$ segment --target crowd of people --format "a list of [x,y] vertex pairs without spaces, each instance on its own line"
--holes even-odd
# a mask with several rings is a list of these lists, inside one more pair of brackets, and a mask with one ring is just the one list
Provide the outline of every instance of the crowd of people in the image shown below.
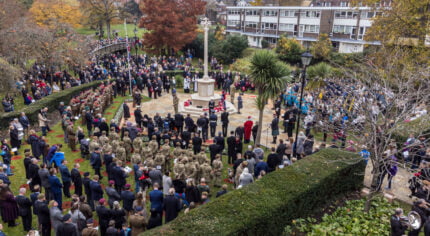
[[[99,231],[103,235],[136,235],[145,230],[161,225],[175,219],[183,209],[185,213],[228,192],[228,185],[222,182],[232,183],[235,188],[241,188],[263,177],[268,173],[292,164],[296,161],[324,148],[339,148],[358,153],[367,161],[371,153],[365,148],[347,140],[347,127],[351,124],[360,127],[364,123],[358,108],[365,102],[373,103],[375,115],[383,111],[389,99],[384,93],[372,94],[373,100],[363,100],[371,91],[360,85],[355,85],[350,88],[331,80],[327,81],[324,92],[307,91],[302,102],[298,97],[300,84],[291,84],[274,102],[274,114],[270,125],[273,147],[266,153],[260,145],[251,146],[251,140],[255,141],[259,124],[250,117],[238,127],[231,127],[229,114],[225,109],[217,112],[208,104],[209,110],[196,119],[176,112],[163,117],[158,113],[150,118],[140,106],[143,91],[147,89],[149,97],[156,99],[166,93],[176,93],[177,81],[164,71],[180,69],[184,71],[184,91],[197,89],[196,79],[201,78],[189,59],[184,57],[151,57],[140,55],[132,60],[131,82],[126,65],[127,58],[119,54],[114,54],[99,59],[100,65],[94,64],[77,72],[79,78],[69,80],[90,81],[96,79],[115,78],[94,90],[85,91],[71,99],[68,106],[61,102],[58,108],[64,133],[64,141],[72,151],[79,151],[84,161],[89,163],[93,170],[81,173],[79,163],[74,163],[72,170],[67,167],[69,157],[63,154],[63,144],[49,144],[45,136],[50,129],[47,108],[40,110],[38,125],[43,133],[41,137],[36,134],[24,112],[10,124],[10,140],[2,140],[2,153],[4,168],[0,168],[0,210],[3,221],[14,227],[19,215],[22,219],[25,232],[37,228],[42,235],[51,235],[51,226],[57,235],[95,235]],[[424,161],[429,152],[424,141],[412,136],[403,151],[420,170],[414,179],[413,194],[428,197],[426,171],[429,166]],[[229,93],[233,104],[235,91],[253,90],[253,86],[248,77],[237,73],[220,71],[211,73],[224,97]],[[24,151],[24,164],[31,194],[26,198],[26,188],[20,188],[16,196],[10,189],[12,171],[10,167],[12,155],[20,151],[25,139],[32,147]],[[108,121],[102,115],[105,108],[109,106],[117,95],[125,96],[132,84],[133,106],[123,102],[124,121],[121,125],[114,120]],[[392,160],[379,177],[379,187],[388,174],[388,189],[397,171],[397,146],[394,142],[384,155]],[[38,75],[32,80],[49,84],[65,80],[67,86],[67,76],[61,75],[57,81]],[[304,131],[299,133],[296,140],[293,134],[299,113],[304,116],[303,125]],[[64,213],[63,196],[72,199],[71,210]],[[314,131],[323,132],[323,143],[315,146]],[[101,183],[104,174],[106,170],[107,183],[104,189]],[[38,226],[31,225],[33,215],[38,217]],[[242,98],[239,94],[237,105],[240,114]],[[287,140],[279,138],[282,129],[287,136]],[[227,162],[231,168],[223,163],[223,155],[227,156]],[[221,130],[217,130],[217,123],[221,123]],[[74,195],[70,191],[70,186],[74,186]],[[145,197],[149,196],[149,209]],[[215,194],[213,188],[221,190]],[[134,116],[134,123],[131,118],[131,111]],[[332,133],[332,140],[327,139]],[[86,132],[80,126],[86,127]]]

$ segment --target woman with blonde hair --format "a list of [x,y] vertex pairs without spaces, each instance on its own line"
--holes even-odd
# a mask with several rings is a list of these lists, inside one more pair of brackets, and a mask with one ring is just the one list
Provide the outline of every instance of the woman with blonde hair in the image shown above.
[[114,201],[113,203],[113,207],[111,211],[112,213],[112,218],[115,222],[115,228],[120,230],[122,227],[123,223],[127,222],[126,221],[126,212],[121,206],[118,201]]

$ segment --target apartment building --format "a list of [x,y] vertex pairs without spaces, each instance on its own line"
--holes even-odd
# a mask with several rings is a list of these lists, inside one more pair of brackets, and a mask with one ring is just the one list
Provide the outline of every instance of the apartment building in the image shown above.
[[274,7],[266,6],[248,6],[244,7],[227,7],[227,15],[226,32],[230,34],[237,34],[246,35],[250,46],[255,47],[260,47],[263,40],[267,41],[271,44],[275,44],[282,34],[289,37],[293,37],[300,41],[304,47],[309,47],[311,43],[317,41],[319,34],[326,34],[330,37],[334,47],[341,53],[351,53],[362,52],[366,44],[378,45],[380,42],[370,42],[363,40],[367,30],[371,26],[373,17],[380,13],[369,7],[359,7],[355,8],[347,7],[288,7],[278,6]]

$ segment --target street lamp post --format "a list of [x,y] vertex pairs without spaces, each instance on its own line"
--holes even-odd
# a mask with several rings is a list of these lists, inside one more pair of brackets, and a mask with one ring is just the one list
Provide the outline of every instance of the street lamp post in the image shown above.
[[311,54],[312,53],[306,52],[302,54],[301,57],[303,68],[301,84],[301,90],[300,94],[299,107],[297,117],[296,131],[294,147],[295,147],[295,153],[297,153],[297,145],[300,122],[300,118],[302,111],[302,106],[303,94],[306,81],[306,71],[307,67],[310,63],[312,59],[313,55]]
[[135,53],[135,63],[137,67],[138,61],[138,57],[137,48],[138,50],[137,43],[137,33],[138,31],[136,25],[137,27],[137,22],[138,18],[135,18],[134,22],[135,26],[134,31],[134,37]]

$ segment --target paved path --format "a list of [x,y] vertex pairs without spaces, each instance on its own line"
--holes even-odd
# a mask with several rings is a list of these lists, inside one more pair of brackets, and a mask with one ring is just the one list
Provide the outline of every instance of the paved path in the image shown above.
[[[231,130],[235,130],[238,126],[243,124],[247,119],[248,116],[251,116],[254,123],[258,120],[258,116],[259,112],[255,105],[255,101],[256,95],[250,94],[246,94],[242,96],[243,102],[243,109],[241,109],[241,114],[234,113],[229,116],[230,121],[228,129],[228,134]],[[152,117],[158,112],[163,118],[169,113],[174,114],[172,95],[170,94],[163,93],[163,95],[156,99],[152,99],[149,101],[141,104],[141,109],[143,114],[147,114]],[[275,111],[271,110],[273,106],[270,101],[266,106],[264,111],[263,120],[263,127],[261,140],[261,144],[268,147],[272,146],[271,142],[272,142],[271,130],[272,129],[268,128],[273,118],[273,112]],[[177,93],[181,103],[191,98],[191,94]],[[278,137],[278,139],[287,139],[287,135],[282,132],[284,127],[280,127],[280,131],[281,133]],[[219,120],[216,132],[221,131],[220,115],[218,115],[218,120]],[[132,103],[130,103],[130,112],[132,115],[135,109],[136,108],[132,108]],[[228,95],[226,100],[230,101],[230,97]],[[133,114],[130,121],[134,121]],[[215,92],[220,94],[220,92]],[[236,99],[235,103],[238,101]]]
[[[385,177],[382,187],[382,192],[387,192],[392,194],[398,199],[404,202],[411,204],[413,203],[413,198],[409,198],[408,196],[411,192],[408,186],[410,186],[409,185],[408,181],[411,175],[411,173],[407,171],[408,170],[402,168],[398,168],[398,171],[396,175],[392,180],[392,183],[391,190],[385,190],[385,187],[387,187],[387,177]],[[367,165],[365,173],[364,184],[366,187],[370,187],[371,183],[371,179],[372,163],[369,161],[368,165]]]

